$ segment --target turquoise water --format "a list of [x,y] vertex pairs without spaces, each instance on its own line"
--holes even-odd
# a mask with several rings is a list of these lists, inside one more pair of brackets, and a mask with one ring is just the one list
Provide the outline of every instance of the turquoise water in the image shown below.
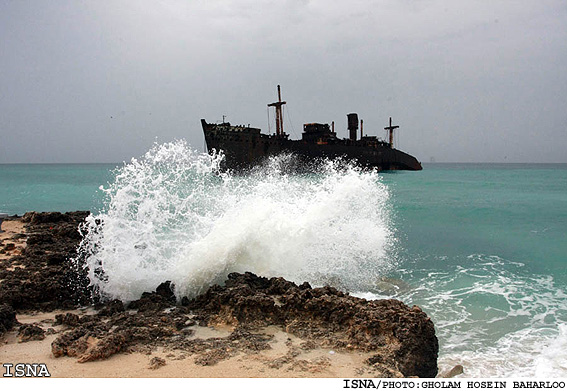
[[96,211],[102,207],[103,193],[98,191],[99,187],[113,180],[113,171],[118,165],[112,164],[0,164],[0,213],[16,214],[21,215],[28,211],[64,211],[87,210]]
[[[91,210],[105,221],[108,235],[91,234],[85,247],[102,249],[95,260],[107,265],[108,295],[125,298],[134,293],[123,289],[152,289],[156,280],[181,278],[178,286],[195,286],[196,276],[206,285],[230,270],[248,269],[260,274],[277,274],[296,280],[307,279],[316,283],[337,282],[356,295],[369,298],[395,297],[425,310],[433,318],[440,341],[440,365],[442,370],[462,363],[466,376],[567,376],[567,164],[424,164],[424,171],[369,174],[356,171],[342,172],[331,167],[318,178],[285,176],[272,169],[247,177],[217,175],[203,156],[189,152],[180,144],[161,148],[115,172],[116,165],[0,165],[0,212],[23,214],[30,210],[53,211]],[[118,253],[126,256],[113,264]],[[104,258],[106,249],[114,258]]]
[[405,301],[418,304],[430,314],[435,322],[441,344],[440,365],[446,368],[461,363],[467,376],[567,376],[567,180],[567,164],[430,164],[421,173],[398,173],[384,175],[384,181],[391,191],[394,222],[399,240],[396,255],[399,267],[390,276],[410,285],[410,289],[398,291],[395,296]]
[[563,283],[567,282],[567,165],[526,164],[425,164],[425,170],[417,174],[404,172],[384,175],[384,181],[390,189],[393,196],[392,204],[400,239],[407,258],[417,259],[447,256],[451,257],[474,254],[491,254],[525,264],[527,272],[551,274]]

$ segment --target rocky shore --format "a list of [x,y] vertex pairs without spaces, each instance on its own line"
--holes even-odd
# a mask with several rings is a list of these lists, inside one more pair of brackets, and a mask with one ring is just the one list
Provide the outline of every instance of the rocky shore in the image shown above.
[[233,376],[317,376],[436,377],[438,345],[433,323],[418,306],[410,307],[396,300],[369,301],[351,296],[329,286],[312,288],[307,282],[299,285],[281,278],[265,278],[249,273],[231,273],[223,286],[215,285],[198,297],[176,299],[170,282],[165,282],[133,302],[125,303],[119,301],[101,302],[93,296],[84,273],[71,260],[81,236],[78,227],[89,212],[57,213],[31,213],[5,221],[13,229],[0,236],[0,338],[4,339],[4,360],[8,361],[17,344],[43,342],[51,360],[72,360],[75,366],[130,355],[145,355],[149,360],[145,369],[152,372],[140,376],[152,376],[177,361],[176,368],[184,368],[182,373],[173,372],[172,376],[215,376],[214,368],[224,368],[231,362],[237,371]]

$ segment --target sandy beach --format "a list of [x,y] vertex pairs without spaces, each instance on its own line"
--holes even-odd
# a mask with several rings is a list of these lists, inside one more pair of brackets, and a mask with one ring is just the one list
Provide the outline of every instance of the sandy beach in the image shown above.
[[[1,228],[2,232],[0,232],[0,242],[3,247],[0,251],[0,260],[7,260],[17,255],[21,255],[22,251],[26,246],[26,239],[23,220],[19,219],[9,220],[3,221]],[[17,263],[14,263],[13,267],[17,267]]]
[[[61,326],[53,326],[55,316],[64,312],[56,312],[18,315],[18,321],[23,324],[39,324],[55,331],[40,341],[18,342],[18,331],[12,331],[4,335],[0,349],[0,365],[6,362],[13,363],[45,363],[52,377],[65,377],[109,378],[121,377],[212,378],[317,377],[366,377],[373,376],[373,370],[363,362],[372,354],[356,352],[342,352],[325,349],[302,349],[301,346],[305,341],[275,327],[266,328],[263,332],[274,336],[269,349],[253,354],[243,352],[213,365],[200,365],[195,363],[194,357],[187,357],[186,352],[160,348],[144,353],[134,351],[114,355],[106,360],[81,363],[74,357],[63,357],[55,358],[51,352],[51,344],[65,328]],[[196,330],[194,338],[225,338],[231,332],[207,327],[194,326]],[[77,310],[73,313],[80,314],[86,312]]]

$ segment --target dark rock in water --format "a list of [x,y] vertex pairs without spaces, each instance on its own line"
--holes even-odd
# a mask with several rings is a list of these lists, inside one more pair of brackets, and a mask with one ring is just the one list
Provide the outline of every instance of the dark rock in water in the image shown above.
[[58,265],[62,264],[67,261],[69,257],[63,254],[50,254],[45,256],[46,261],[48,265]]
[[144,312],[159,311],[167,308],[172,305],[171,301],[167,300],[162,296],[155,293],[149,293],[145,292],[140,299],[130,302],[127,308],[130,309],[136,309],[140,312]]
[[166,281],[158,286],[156,289],[156,294],[163,297],[167,300],[171,302],[175,302],[175,295],[173,291],[173,286],[171,282],[172,281]]
[[417,305],[411,308],[396,300],[386,300],[370,301],[350,296],[330,287],[310,289],[279,278],[268,279],[249,273],[241,274],[233,273],[228,276],[226,287],[213,286],[204,294],[190,301],[187,308],[204,317],[209,324],[223,323],[235,326],[244,325],[259,327],[272,324],[280,325],[287,331],[302,337],[315,340],[323,346],[363,350],[376,352],[374,363],[385,362],[402,372],[404,376],[435,377],[437,372],[438,343],[432,321]]
[[37,340],[41,340],[45,339],[45,331],[41,328],[37,326],[32,324],[27,324],[29,325],[24,325],[20,327],[18,334],[18,341],[21,343]]
[[18,324],[16,318],[16,314],[12,307],[8,305],[4,304],[0,304],[0,337],[4,333],[11,330],[14,326]]
[[[225,283],[226,288],[231,288],[246,285],[253,289],[266,289],[270,287],[270,281],[268,278],[256,276],[256,275],[250,272],[245,272],[244,274],[236,273],[231,273],[228,275],[228,279]],[[293,284],[292,282],[288,284]]]
[[23,221],[26,223],[30,223],[34,225],[41,224],[48,224],[64,222],[69,222],[73,220],[77,215],[81,215],[89,212],[82,212],[69,212],[65,213],[55,212],[28,212],[23,215]]
[[47,244],[51,244],[55,243],[55,239],[51,233],[37,233],[32,235],[31,235],[27,238],[27,242],[28,246],[32,246],[37,245],[45,246]]
[[176,299],[172,289],[172,285],[170,280],[159,285],[154,292],[150,293],[148,292],[144,292],[139,300],[132,301],[128,306],[129,309],[136,309],[141,312],[152,311],[157,311],[165,309],[175,305]]

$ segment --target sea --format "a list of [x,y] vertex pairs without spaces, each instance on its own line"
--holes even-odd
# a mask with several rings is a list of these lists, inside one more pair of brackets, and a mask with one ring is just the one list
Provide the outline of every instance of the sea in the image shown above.
[[173,281],[177,297],[199,295],[214,283],[222,283],[228,273],[250,271],[262,276],[282,276],[299,284],[306,280],[314,286],[331,285],[365,299],[395,298],[423,309],[433,319],[440,345],[439,364],[441,372],[459,364],[464,367],[464,377],[567,377],[567,164],[424,164],[423,172],[379,172],[362,170],[344,160],[321,161],[313,172],[288,172],[293,156],[278,156],[246,174],[220,171],[222,153],[211,156],[193,149],[187,142],[181,140],[155,145],[144,155],[120,164],[0,165],[0,212],[21,215],[28,211],[91,211],[76,261],[86,268],[94,288],[104,297],[132,300],[167,280]]

